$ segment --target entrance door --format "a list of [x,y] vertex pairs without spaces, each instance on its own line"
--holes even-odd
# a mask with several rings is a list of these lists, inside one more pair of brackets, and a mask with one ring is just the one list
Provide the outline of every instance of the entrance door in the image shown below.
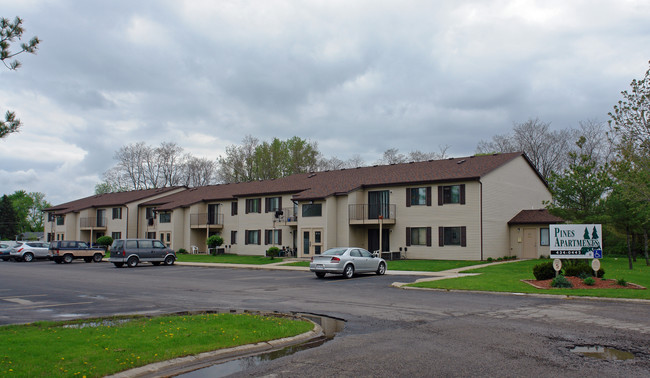
[[[373,252],[379,250],[379,229],[368,229],[368,251]],[[381,251],[390,251],[390,243],[389,239],[390,231],[387,229],[382,229],[382,246]]]
[[537,228],[524,228],[523,233],[524,233],[523,238],[523,243],[522,258],[537,258],[537,252],[536,248],[537,244]]
[[218,223],[218,204],[212,204],[208,205],[208,215],[207,224],[210,225],[217,225]]
[[322,229],[303,229],[303,255],[319,255],[322,251],[322,244],[323,246],[322,237]]
[[171,232],[161,232],[160,235],[160,239],[166,246],[170,248],[171,246]]
[[389,209],[389,193],[388,189],[383,191],[372,191],[368,192],[368,219],[379,219],[380,214],[386,219],[390,217]]

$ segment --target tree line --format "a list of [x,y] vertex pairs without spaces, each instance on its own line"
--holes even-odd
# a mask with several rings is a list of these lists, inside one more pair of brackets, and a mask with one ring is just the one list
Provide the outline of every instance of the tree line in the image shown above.
[[45,194],[40,192],[27,192],[20,190],[10,195],[3,195],[0,201],[0,240],[13,239],[26,232],[41,232],[44,230],[42,210],[53,205],[45,200]]

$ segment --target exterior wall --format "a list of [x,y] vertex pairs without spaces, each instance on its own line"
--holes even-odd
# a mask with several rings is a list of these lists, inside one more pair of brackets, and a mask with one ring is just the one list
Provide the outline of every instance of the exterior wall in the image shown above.
[[542,256],[550,256],[550,245],[543,246],[541,245],[540,228],[549,229],[549,224],[522,224],[520,225],[511,225],[509,228],[509,235],[510,247],[509,256],[515,256],[518,258],[531,258],[528,256],[524,256],[523,252],[524,244],[524,229],[530,229],[534,230],[535,240],[535,253],[534,258],[538,258]]
[[498,168],[483,178],[483,260],[489,257],[496,258],[510,254],[510,235],[507,222],[523,209],[537,209],[543,207],[543,201],[551,201],[551,195],[545,184],[528,164],[522,156]]

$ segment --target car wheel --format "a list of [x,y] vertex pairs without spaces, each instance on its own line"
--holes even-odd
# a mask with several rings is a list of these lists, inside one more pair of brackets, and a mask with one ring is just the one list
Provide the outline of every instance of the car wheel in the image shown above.
[[103,255],[99,253],[97,253],[93,255],[93,259],[92,260],[97,263],[102,261],[103,257]]
[[91,263],[93,260],[93,258],[91,257],[84,257],[84,261],[87,263]]
[[127,266],[130,268],[136,267],[138,264],[138,260],[136,257],[132,256],[127,261]]
[[383,262],[381,263],[380,263],[376,272],[377,275],[384,275],[386,271],[386,266]]
[[354,275],[354,268],[352,264],[348,264],[344,269],[344,270],[343,274],[345,278],[352,278]]
[[124,265],[123,264],[122,262],[116,262],[114,263],[115,267],[120,268]]
[[165,257],[165,259],[164,261],[165,265],[170,266],[174,264],[175,260],[175,259],[172,255]]
[[25,253],[22,258],[24,262],[32,262],[34,258],[33,254],[28,252],[29,253]]
[[327,273],[321,272],[315,272],[315,275],[319,278],[324,278],[326,274]]
[[73,260],[73,256],[70,254],[65,254],[63,257],[63,262],[67,264],[71,263]]

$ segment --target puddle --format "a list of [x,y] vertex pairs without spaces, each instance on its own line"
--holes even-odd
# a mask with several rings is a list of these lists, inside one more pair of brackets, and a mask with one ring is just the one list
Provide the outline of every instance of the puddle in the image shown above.
[[302,313],[297,315],[299,315],[312,321],[320,325],[323,330],[324,336],[320,338],[302,344],[291,346],[278,350],[253,356],[244,357],[182,374],[176,376],[178,377],[189,378],[213,378],[224,377],[259,365],[267,361],[273,360],[293,354],[300,351],[312,348],[317,347],[332,339],[336,334],[344,329],[345,321],[343,320],[319,315]]
[[635,357],[633,353],[619,350],[613,348],[609,348],[600,346],[578,346],[571,349],[572,352],[581,354],[586,357],[588,357],[605,360],[625,360],[632,359]]

